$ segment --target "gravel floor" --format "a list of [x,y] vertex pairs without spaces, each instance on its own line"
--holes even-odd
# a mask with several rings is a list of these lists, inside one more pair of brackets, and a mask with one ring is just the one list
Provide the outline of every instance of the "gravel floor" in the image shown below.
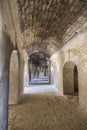
[[9,129],[7,130],[87,130],[87,113],[86,113],[78,107],[78,97],[72,96],[73,97],[66,96],[62,96],[56,92],[48,92],[50,93],[43,92],[45,93],[37,93],[37,94],[32,93],[25,95],[22,101],[19,105],[13,106],[9,106]]

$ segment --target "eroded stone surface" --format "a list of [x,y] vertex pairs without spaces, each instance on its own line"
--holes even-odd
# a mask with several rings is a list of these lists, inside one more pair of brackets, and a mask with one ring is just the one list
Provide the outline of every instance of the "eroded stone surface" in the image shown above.
[[14,49],[11,55],[10,62],[9,77],[9,103],[10,105],[15,104],[17,104],[19,100],[19,94],[18,96],[19,92],[19,65],[18,56],[18,52],[15,50]]
[[39,0],[41,1],[35,0],[36,1],[29,0],[31,1],[25,0],[27,1],[21,0],[17,0],[18,4],[18,8],[20,23],[21,32],[23,33],[24,39],[28,53],[30,53],[31,49],[32,51],[34,50],[34,46],[38,48],[43,48],[43,52],[44,50],[44,46],[48,52],[50,48],[50,54],[53,54],[55,51],[66,43],[67,43],[68,39],[72,38],[74,36],[82,30],[82,26],[86,23],[87,19],[86,16],[87,12],[86,8],[87,4],[87,1],[86,0],[80,1],[82,0],[71,0],[73,1],[67,0],[45,0]]

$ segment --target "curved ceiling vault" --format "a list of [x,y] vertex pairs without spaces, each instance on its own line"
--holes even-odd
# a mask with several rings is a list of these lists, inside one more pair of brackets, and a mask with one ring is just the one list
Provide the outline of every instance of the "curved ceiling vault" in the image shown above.
[[51,55],[64,45],[71,37],[76,35],[79,31],[81,31],[83,25],[86,23],[87,19],[87,0],[17,0],[18,6],[18,11],[19,15],[21,32],[23,33],[24,38],[25,42],[24,45],[27,50],[28,53],[32,52],[30,51],[35,51],[35,49],[39,49],[39,51],[46,51]]
[[41,66],[47,66],[47,62],[49,61],[49,56],[44,53],[40,52],[37,51],[37,52],[32,53],[29,57],[29,63],[32,63],[34,65],[39,66],[43,65]]

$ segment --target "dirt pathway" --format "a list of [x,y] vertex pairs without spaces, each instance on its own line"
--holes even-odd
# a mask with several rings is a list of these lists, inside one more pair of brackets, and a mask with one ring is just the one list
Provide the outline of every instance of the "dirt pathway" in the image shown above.
[[87,113],[83,112],[78,106],[77,104],[72,101],[74,101],[72,97],[72,100],[64,96],[62,96],[56,93],[45,93],[43,94],[34,94],[26,95],[20,104],[16,106],[10,106],[9,109],[10,114],[9,115],[9,130],[87,130]]

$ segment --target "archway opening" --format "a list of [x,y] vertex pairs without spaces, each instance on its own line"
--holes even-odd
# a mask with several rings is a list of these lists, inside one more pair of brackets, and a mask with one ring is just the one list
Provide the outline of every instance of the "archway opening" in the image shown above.
[[66,95],[78,95],[78,72],[76,64],[71,61],[69,61],[65,63],[63,70],[63,93]]
[[45,53],[39,52],[35,52],[29,56],[29,60],[28,64],[29,68],[29,84],[49,84],[50,82],[50,65],[49,58]]
[[31,93],[32,89],[34,93],[43,92],[41,93],[45,92],[54,91],[55,86],[54,83],[54,72],[53,68],[51,64],[50,58],[46,53],[38,51],[37,51],[33,52],[33,53],[29,55],[28,66],[29,73],[28,76],[29,78],[28,87],[25,87],[24,92],[25,93]]

